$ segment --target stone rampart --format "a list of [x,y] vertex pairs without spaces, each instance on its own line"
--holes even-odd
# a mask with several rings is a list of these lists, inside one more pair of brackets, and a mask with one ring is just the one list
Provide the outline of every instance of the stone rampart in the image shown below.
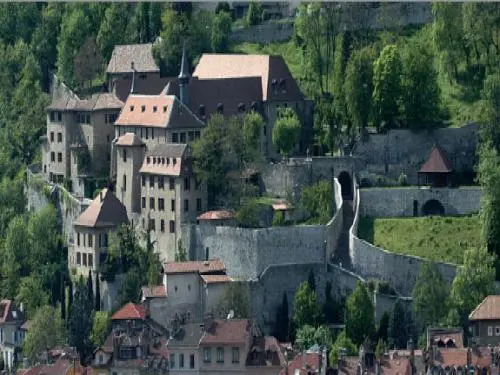
[[447,188],[411,187],[389,188],[372,188],[360,189],[360,213],[362,217],[403,217],[420,216],[424,214],[425,206],[426,202],[433,200],[437,201],[442,205],[445,215],[463,215],[475,213],[479,212],[482,191],[480,187],[474,187]]
[[[373,245],[357,237],[357,232],[360,214],[360,199],[356,199],[355,209],[355,217],[349,234],[350,238],[350,254],[353,270],[356,273],[365,278],[372,278],[389,282],[392,287],[399,293],[405,296],[410,296],[413,290],[421,265],[428,260],[419,257],[399,254],[391,252]],[[443,262],[435,262],[445,281],[451,283],[456,273],[457,265]],[[360,191],[358,188],[356,197],[361,198]]]

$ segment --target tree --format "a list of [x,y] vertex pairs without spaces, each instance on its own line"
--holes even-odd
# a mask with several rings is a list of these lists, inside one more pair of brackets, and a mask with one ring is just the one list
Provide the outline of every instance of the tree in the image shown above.
[[250,304],[249,299],[248,290],[245,284],[236,282],[232,282],[226,286],[219,308],[219,313],[222,317],[226,317],[228,313],[232,310],[234,313],[234,318],[244,319],[250,317]]
[[263,10],[262,5],[258,2],[250,2],[246,17],[246,19],[247,25],[252,26],[256,25],[260,23],[262,19],[262,14]]
[[88,37],[75,56],[74,69],[76,82],[77,82],[80,88],[84,88],[87,81],[91,87],[91,82],[102,68],[103,64],[103,60],[101,56],[95,40],[93,37]]
[[143,285],[141,282],[141,276],[137,268],[132,268],[126,272],[121,285],[119,296],[120,306],[130,302],[138,303],[139,302],[141,287]]
[[403,306],[399,300],[394,304],[390,316],[388,328],[388,336],[389,346],[397,349],[401,349],[406,347],[408,337],[408,333],[406,317],[405,311]]
[[344,329],[337,337],[333,345],[331,346],[329,354],[329,362],[331,365],[338,364],[340,356],[339,353],[341,349],[346,350],[346,355],[353,356],[357,354],[357,347],[348,336]]
[[20,284],[19,288],[19,292],[16,299],[19,303],[23,303],[27,316],[31,318],[35,316],[36,311],[42,306],[48,305],[49,301],[49,297],[43,288],[43,283],[37,275],[32,275],[22,278]]
[[286,292],[284,292],[282,301],[277,308],[277,312],[275,322],[274,336],[281,342],[286,342],[288,339],[289,324],[290,324],[289,320],[288,301]]
[[389,325],[390,315],[386,310],[382,315],[380,319],[377,332],[377,336],[378,340],[382,340],[386,343],[388,340],[388,329]]
[[94,314],[93,319],[91,335],[90,337],[94,347],[99,347],[103,345],[106,339],[110,329],[111,325],[111,320],[108,312],[104,311],[96,311]]
[[94,306],[95,311],[99,311],[101,310],[101,306],[100,287],[100,279],[99,274],[96,274],[96,281],[95,302],[95,308]]
[[93,287],[92,272],[93,271],[89,270],[87,281],[87,288],[88,300],[91,304],[91,309],[93,309],[95,304],[94,297]]
[[467,317],[486,296],[493,294],[495,277],[495,255],[490,254],[484,246],[479,248],[467,250],[464,254],[464,261],[463,266],[457,269],[457,273],[453,281],[451,289],[450,298],[451,306],[456,309],[460,318],[462,323],[467,321]]
[[301,283],[297,291],[295,296],[293,320],[297,328],[299,328],[308,325],[316,327],[321,319],[321,312],[318,305],[316,293],[312,290],[308,281]]
[[361,130],[367,126],[371,113],[372,97],[373,89],[372,85],[373,67],[373,51],[366,47],[359,50],[354,51],[347,65],[343,90],[345,97],[347,113],[352,124],[355,128]]
[[447,301],[449,294],[449,287],[444,280],[435,263],[429,262],[425,262],[421,267],[412,295],[413,309],[421,329],[430,326],[437,325],[446,316],[447,310]]
[[366,337],[368,337],[375,331],[374,318],[374,308],[370,297],[364,285],[359,280],[355,289],[346,301],[345,316],[345,326],[347,336],[353,341],[355,345],[359,345],[363,343]]
[[332,294],[332,283],[329,281],[327,281],[325,289],[325,302],[323,306],[323,314],[326,323],[341,323],[343,320],[343,307],[341,301],[337,300]]
[[178,247],[177,251],[175,255],[175,261],[178,262],[184,262],[188,260],[187,257],[187,251],[185,247],[184,247],[182,243],[182,239],[179,239],[178,242]]
[[310,269],[308,275],[308,282],[310,287],[312,291],[316,292],[316,287],[315,276],[313,270],[314,269]]
[[500,74],[490,74],[485,78],[481,95],[484,104],[483,107],[483,113],[480,128],[480,134],[483,141],[491,141],[493,146],[498,152],[500,149],[500,132],[498,129],[498,124],[500,124]]
[[214,17],[213,24],[211,34],[211,42],[212,52],[217,53],[223,53],[228,51],[229,47],[230,37],[232,25],[232,19],[230,13],[226,12],[220,12]]
[[227,13],[231,14],[231,10],[230,6],[228,2],[218,2],[215,11],[215,13],[218,14],[221,12],[227,12]]
[[26,254],[26,239],[28,236],[26,225],[22,217],[15,217],[9,224],[4,244],[4,254],[2,269],[2,273],[4,285],[4,296],[8,298],[14,298],[17,294],[18,283],[20,278],[23,277],[28,276],[30,268],[26,267],[28,254]]
[[330,347],[333,342],[332,334],[327,326],[323,325],[316,328],[309,325],[305,325],[297,330],[295,343],[302,350],[307,350],[313,346],[317,345],[321,347]]
[[104,18],[100,25],[96,40],[97,44],[99,47],[100,53],[104,61],[109,61],[111,57],[114,46],[118,44],[125,44],[128,40],[126,33],[129,18],[125,16],[131,12],[130,5],[131,4],[125,3],[112,2],[105,12]]
[[404,119],[408,128],[415,129],[430,128],[439,122],[440,98],[440,89],[437,80],[437,73],[434,67],[434,56],[430,50],[428,44],[424,41],[417,38],[412,38],[407,44],[403,54],[402,97]]
[[242,154],[243,163],[250,163],[258,161],[260,157],[260,142],[261,132],[264,126],[264,121],[262,117],[258,112],[252,110],[247,112],[243,118],[243,156]]
[[23,354],[33,363],[40,361],[47,348],[59,347],[66,344],[67,336],[65,325],[59,314],[58,309],[47,305],[39,308],[31,320],[31,324],[23,345]]
[[397,120],[400,112],[401,90],[401,81],[402,65],[398,48],[396,45],[392,44],[384,47],[374,64],[373,79],[373,103],[374,115],[376,119],[376,128],[393,127],[397,125]]
[[301,125],[296,113],[292,108],[288,107],[287,108],[278,110],[278,115],[273,128],[272,135],[272,139],[273,143],[277,148],[279,152],[286,156],[288,156],[299,140],[301,131]]
[[81,359],[86,358],[90,351],[91,350],[90,335],[92,328],[92,303],[88,298],[88,289],[82,276],[76,284],[73,304],[71,307],[71,315],[68,322],[69,341],[71,345],[76,347]]
[[334,198],[333,193],[332,184],[325,180],[319,180],[316,184],[303,188],[301,194],[300,203],[301,207],[309,213],[312,218],[317,218],[319,222],[327,223],[332,217],[334,212],[333,199]]
[[387,347],[386,343],[383,339],[379,339],[377,343],[376,350],[375,352],[377,360],[379,360],[380,361],[383,357],[387,349]]

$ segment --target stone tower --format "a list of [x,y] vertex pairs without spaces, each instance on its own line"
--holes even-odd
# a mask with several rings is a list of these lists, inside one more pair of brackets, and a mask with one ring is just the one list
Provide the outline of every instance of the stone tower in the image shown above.
[[189,100],[188,90],[189,78],[190,78],[189,71],[187,55],[186,50],[186,45],[184,41],[183,49],[181,66],[181,70],[178,77],[179,81],[180,95],[180,100],[184,105],[188,106]]
[[139,171],[143,162],[145,151],[145,145],[138,136],[133,133],[127,133],[118,138],[115,145],[116,149],[116,195],[126,208],[128,217],[132,218],[134,213],[140,213],[141,207],[141,176]]

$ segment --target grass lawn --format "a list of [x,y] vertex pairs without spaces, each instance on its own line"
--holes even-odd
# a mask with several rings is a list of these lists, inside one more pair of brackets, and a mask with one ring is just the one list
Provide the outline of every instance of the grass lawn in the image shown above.
[[358,227],[358,236],[363,239],[379,247],[398,253],[419,256],[427,259],[461,264],[463,260],[463,254],[465,250],[476,246],[479,242],[481,230],[478,215],[471,216],[449,217],[390,218],[361,218]]

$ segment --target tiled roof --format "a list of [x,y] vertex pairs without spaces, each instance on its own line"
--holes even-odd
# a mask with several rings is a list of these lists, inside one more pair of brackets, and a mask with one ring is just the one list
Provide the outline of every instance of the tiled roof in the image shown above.
[[117,96],[112,93],[97,93],[86,99],[79,99],[76,95],[54,100],[47,108],[49,110],[61,110],[84,111],[94,111],[106,109],[121,109],[124,104]]
[[[249,77],[259,77],[261,80],[262,94],[261,98],[265,101],[273,99],[286,100],[299,100],[304,98],[291,74],[286,64],[281,56],[259,55],[227,54],[203,54],[198,63],[192,76],[202,79],[238,78]],[[274,90],[273,82],[279,82],[280,80],[285,82],[286,86],[286,90]]]
[[232,219],[235,217],[235,213],[233,211],[227,210],[215,210],[211,211],[208,211],[198,216],[198,220],[225,220]]
[[[146,95],[156,95],[160,94],[167,85],[171,82],[178,79],[175,77],[157,77],[145,79],[136,76],[134,84],[134,90],[135,94]],[[125,102],[130,94],[131,89],[132,79],[117,78],[114,82],[114,88],[113,90],[119,99]]]
[[500,295],[489,295],[477,306],[475,310],[471,312],[469,316],[469,320],[500,320]]
[[[307,375],[310,373],[307,371],[319,371],[321,364],[321,354],[313,352],[299,353],[288,365],[288,374],[299,375]],[[286,369],[282,369],[279,375],[283,375],[287,374]]]
[[173,338],[168,341],[167,347],[170,351],[173,348],[191,346],[198,346],[202,337],[204,333],[203,328],[199,323],[188,323],[181,326],[177,332],[172,333]]
[[154,59],[152,52],[152,43],[146,44],[116,45],[113,50],[106,72],[109,73],[132,73],[131,63],[134,62],[134,67],[137,72],[159,72],[159,69]]
[[79,216],[75,222],[75,226],[93,227],[91,228],[104,227],[114,227],[119,225],[128,221],[127,214],[125,206],[121,203],[109,189],[106,188],[101,190],[101,191],[84,212]]
[[471,350],[471,364],[475,366],[484,367],[490,366],[492,363],[491,352],[488,350],[482,351],[474,351],[470,349],[465,348],[459,349],[445,348],[439,348],[434,365],[439,365],[443,367],[452,366],[458,367],[459,366],[464,366],[468,365],[468,351]]
[[164,263],[164,270],[166,274],[190,273],[209,274],[207,273],[224,272],[225,270],[225,266],[220,260],[216,259],[217,260],[201,261],[172,262]]
[[174,129],[177,128],[200,128],[204,127],[204,123],[197,117],[184,105],[175,96],[162,94],[156,95],[139,95],[133,94],[128,96],[127,100],[120,114],[115,122],[114,126],[139,126]]
[[427,334],[428,338],[427,347],[429,347],[432,343],[437,345],[439,341],[440,341],[446,345],[446,344],[450,345],[451,343],[457,348],[464,348],[463,339],[463,328],[448,327],[450,328],[428,328]]
[[233,319],[227,320],[216,319],[209,328],[207,326],[199,345],[224,344],[243,344],[247,342],[249,335],[249,325],[250,323],[248,319]]
[[448,173],[452,171],[452,167],[447,158],[443,150],[439,147],[434,147],[431,152],[427,160],[420,169],[420,173]]
[[144,144],[140,138],[136,134],[132,133],[125,133],[125,134],[119,137],[116,143],[117,146],[130,146],[128,147],[135,146],[143,146]]
[[146,318],[147,312],[145,307],[141,305],[135,304],[130,302],[125,305],[112,316],[112,320],[128,320],[139,319],[143,320]]
[[206,284],[227,283],[232,281],[232,280],[229,276],[225,275],[202,275],[201,277],[203,280],[205,284]]
[[143,163],[139,171],[141,173],[146,173],[150,174],[172,176],[191,175],[192,171],[192,160],[189,147],[185,144],[156,144],[147,150]]
[[285,203],[281,202],[283,203],[278,203],[272,204],[272,207],[274,211],[285,211],[293,209],[293,206],[289,204]]
[[24,321],[25,317],[23,312],[19,310],[15,304],[12,300],[5,299],[0,301],[0,324],[8,322],[20,321]]
[[141,289],[142,294],[143,298],[162,298],[167,296],[167,294],[166,289],[164,285],[160,285],[156,286],[143,286]]

